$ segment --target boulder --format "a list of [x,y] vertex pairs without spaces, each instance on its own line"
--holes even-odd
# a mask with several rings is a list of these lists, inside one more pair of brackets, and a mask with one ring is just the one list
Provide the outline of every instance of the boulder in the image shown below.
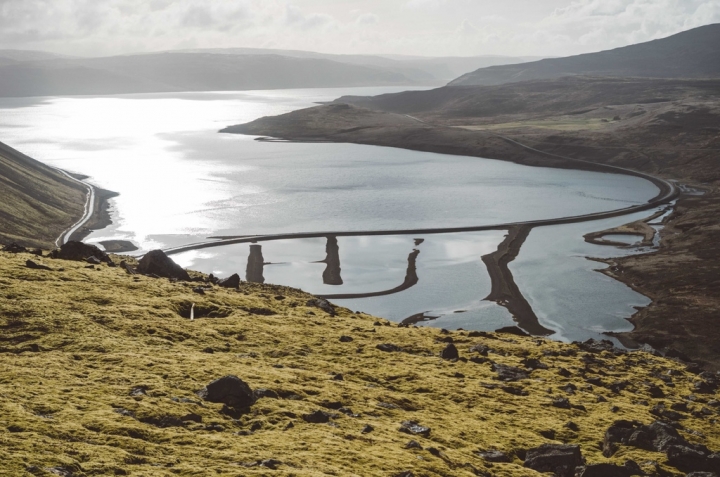
[[52,268],[49,267],[41,264],[39,264],[31,260],[27,260],[25,264],[27,268],[33,269],[40,270],[52,271]]
[[479,451],[478,456],[488,462],[499,463],[508,463],[512,461],[511,457],[507,454],[501,451],[495,450]]
[[229,375],[211,382],[204,388],[197,393],[199,397],[207,401],[217,403],[222,403],[232,408],[240,409],[252,406],[256,401],[256,397],[249,385],[236,376]]
[[529,378],[529,374],[525,370],[518,368],[510,366],[495,363],[492,366],[492,370],[498,374],[498,378],[503,381],[516,381]]
[[96,258],[99,262],[109,263],[111,261],[107,254],[96,246],[75,241],[71,241],[64,244],[58,249],[52,252],[51,256],[58,259],[78,261],[86,261],[92,257]]
[[376,345],[376,348],[381,351],[386,352],[399,352],[403,350],[398,346],[393,344],[384,343],[386,344],[380,344]]
[[241,280],[238,274],[234,274],[229,277],[218,281],[218,286],[225,288],[239,288]]
[[307,301],[305,306],[319,308],[334,317],[336,313],[335,308],[331,303],[324,299],[320,298],[315,298]]
[[313,412],[302,416],[303,420],[309,423],[328,423],[332,417],[332,414],[319,410]]
[[431,430],[429,427],[422,426],[415,421],[403,421],[400,428],[398,430],[401,432],[413,435],[419,435],[423,437],[429,437]]
[[3,247],[1,251],[11,253],[23,253],[27,252],[27,249],[14,242],[11,243]]
[[191,281],[188,273],[171,259],[161,250],[153,250],[144,255],[140,261],[137,268],[138,272],[146,275],[151,274],[166,278],[174,278],[178,280]]
[[441,358],[447,360],[456,360],[460,357],[457,349],[454,344],[450,343],[441,351],[440,356]]
[[604,463],[599,464],[594,464],[586,466],[580,470],[577,474],[578,477],[630,477],[636,475],[643,475],[642,472],[639,472],[633,468],[626,466],[619,466],[614,464]]
[[538,472],[551,472],[560,477],[573,477],[575,474],[575,468],[579,466],[583,463],[580,447],[576,445],[548,444],[544,444],[539,447],[527,450],[524,466]]

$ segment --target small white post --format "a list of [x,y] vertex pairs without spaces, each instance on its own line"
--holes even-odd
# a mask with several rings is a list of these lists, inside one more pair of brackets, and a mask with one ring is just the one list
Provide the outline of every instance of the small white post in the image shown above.
[[190,320],[193,321],[194,319],[194,302],[191,306],[190,315]]

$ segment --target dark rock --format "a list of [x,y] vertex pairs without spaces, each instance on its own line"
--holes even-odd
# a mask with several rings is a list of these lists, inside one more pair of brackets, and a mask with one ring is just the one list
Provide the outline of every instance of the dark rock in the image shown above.
[[339,338],[340,343],[341,342],[352,342],[353,340],[353,338],[349,336],[344,336],[344,335]]
[[184,427],[185,423],[179,418],[174,416],[161,416],[159,417],[148,417],[139,419],[139,421],[148,424],[152,425],[159,428]]
[[485,451],[478,451],[479,458],[480,457],[486,461],[496,463],[508,463],[512,461],[511,457],[507,454],[501,451],[495,450],[489,450]]
[[696,449],[681,445],[672,445],[667,448],[666,452],[669,464],[684,472],[697,471],[704,471],[708,470],[709,463],[707,461],[707,454]]
[[701,451],[706,451],[706,449],[691,444],[682,437],[672,425],[661,421],[656,421],[647,426],[635,421],[618,420],[606,432],[603,444],[603,455],[609,457],[613,455],[617,449],[617,444],[621,443],[630,446],[657,452],[664,452],[671,446],[682,446]]
[[506,334],[510,334],[520,336],[530,336],[530,335],[518,327],[516,326],[509,326],[507,327],[503,327],[499,329],[495,330],[495,333]]
[[252,390],[249,385],[236,376],[229,375],[211,382],[204,388],[197,393],[199,397],[209,402],[222,403],[232,408],[240,409],[250,407],[256,402],[256,398]]
[[604,351],[613,352],[618,351],[613,342],[609,340],[602,340],[598,341],[593,339],[590,339],[584,342],[574,342],[575,345],[584,351],[592,353],[600,353]]
[[129,274],[132,275],[136,275],[137,273],[134,268],[133,268],[129,265],[128,265],[124,260],[120,262],[120,267],[124,270]]
[[319,308],[334,317],[336,313],[335,308],[331,303],[324,299],[320,298],[314,298],[306,302],[306,306]]
[[419,435],[426,438],[430,436],[431,429],[427,427],[419,425],[416,421],[403,421],[398,431],[409,434]]
[[199,287],[194,287],[192,290],[193,292],[198,294],[203,295],[205,294],[205,288],[203,287],[197,286]]
[[93,265],[99,265],[102,263],[99,259],[94,256],[89,256],[85,261],[90,264]]
[[341,402],[337,401],[323,401],[319,403],[322,407],[329,409],[336,410],[338,410],[344,407],[344,406]]
[[718,474],[714,472],[704,472],[700,471],[702,472],[691,472],[686,475],[686,477],[718,477]]
[[52,268],[49,267],[41,264],[39,264],[31,260],[27,260],[25,264],[26,267],[31,269],[42,270],[52,271]]
[[54,475],[56,475],[62,477],[73,477],[74,475],[73,471],[64,467],[48,467],[50,468],[45,468],[46,471]]
[[18,253],[26,253],[27,249],[14,242],[11,243],[3,247],[1,251],[4,252],[13,253],[17,254]]
[[532,370],[539,369],[548,369],[548,366],[543,363],[537,359],[533,358],[526,358],[522,360],[522,363],[524,367]]
[[674,403],[670,406],[672,410],[682,412],[689,412],[689,408],[686,402],[678,402]]
[[500,380],[505,381],[515,381],[529,378],[529,374],[525,370],[518,368],[510,366],[495,363],[497,364],[492,365],[491,369],[497,373]]
[[60,249],[54,251],[51,255],[54,258],[77,261],[86,261],[91,257],[95,257],[100,262],[107,263],[111,261],[107,254],[96,246],[75,241],[70,241],[60,247]]
[[365,425],[361,431],[362,434],[366,434],[372,432],[374,429],[374,427],[368,424],[369,425]]
[[344,380],[344,376],[343,375],[338,373],[339,374],[332,375],[334,376],[330,379],[337,381],[342,381]]
[[628,381],[619,381],[609,385],[608,388],[609,389],[613,392],[617,394],[618,394],[623,390],[627,388],[630,384]]
[[253,395],[254,394],[256,400],[259,399],[264,398],[279,399],[279,397],[278,393],[272,390],[263,388],[259,388],[255,390],[254,389]]
[[430,454],[436,457],[441,457],[442,454],[440,450],[434,447],[430,447],[426,449]]
[[658,417],[661,417],[671,421],[678,421],[686,418],[686,416],[678,412],[671,410],[666,409],[663,404],[658,404],[651,409],[650,413]]
[[490,350],[490,348],[484,345],[480,344],[476,344],[476,345],[471,346],[468,351],[472,353],[473,352],[475,352],[483,356],[487,356]]
[[190,413],[186,415],[181,417],[180,420],[184,422],[192,422],[201,423],[202,421],[202,416],[199,415],[194,413]]
[[144,255],[138,264],[137,271],[144,274],[154,274],[166,278],[173,278],[184,281],[191,281],[190,277],[186,271],[171,259],[161,250],[153,250]]
[[527,450],[524,466],[539,472],[552,472],[559,477],[573,477],[575,472],[575,468],[582,464],[582,458],[579,445],[542,444],[540,447]]
[[543,430],[539,431],[539,434],[543,437],[550,440],[555,440],[556,434],[555,430],[550,429],[546,429],[548,430]]
[[130,396],[134,396],[134,397],[147,395],[147,387],[145,386],[137,386],[133,388],[132,388],[129,394]]
[[664,392],[659,386],[655,385],[651,385],[648,389],[648,392],[652,398],[660,398],[665,397],[665,393]]
[[552,406],[555,407],[565,409],[570,409],[571,407],[570,401],[566,398],[557,398],[552,401]]
[[569,422],[568,422],[563,426],[575,432],[578,432],[579,430],[579,426],[575,423],[571,421]]
[[375,347],[379,350],[385,352],[399,352],[403,350],[399,347],[393,344],[379,344]]
[[691,363],[686,366],[686,371],[692,374],[700,374],[703,370],[702,366],[696,363]]
[[558,373],[560,375],[564,377],[569,377],[573,374],[570,371],[564,368],[559,368]]
[[265,459],[267,460],[262,460],[259,465],[259,466],[267,468],[272,470],[276,470],[279,466],[283,464],[282,462],[276,459]]
[[225,279],[219,280],[217,284],[221,287],[226,288],[239,288],[241,280],[238,274],[236,273]]
[[309,423],[328,423],[333,415],[320,410],[317,410],[313,412],[302,416],[303,420]]
[[441,358],[447,360],[456,360],[460,357],[457,349],[455,345],[450,343],[441,351],[440,356]]
[[643,475],[643,474],[625,466],[619,466],[614,464],[604,463],[599,464],[594,464],[583,467],[581,471],[576,475],[579,477],[629,477],[635,475]]
[[422,450],[423,448],[417,441],[413,440],[411,440],[405,445],[405,449],[418,449]]
[[391,477],[414,477],[414,476],[413,472],[409,471],[404,471],[399,473],[393,474],[393,476]]
[[521,387],[517,386],[506,385],[500,387],[501,390],[507,393],[518,396],[525,396],[529,395],[529,392],[528,392]]

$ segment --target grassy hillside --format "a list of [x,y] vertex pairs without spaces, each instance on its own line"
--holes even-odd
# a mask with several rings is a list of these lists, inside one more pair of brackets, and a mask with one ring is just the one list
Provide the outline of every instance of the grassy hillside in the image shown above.
[[58,171],[28,157],[0,142],[0,242],[5,244],[15,241],[25,246],[49,248],[53,246],[55,239],[82,216],[86,197],[86,188],[68,178]]
[[[27,269],[24,261],[35,256],[0,253],[0,460],[7,475],[85,475],[190,476],[284,475],[307,476],[334,475],[391,476],[410,471],[419,476],[531,476],[540,474],[523,466],[524,450],[546,443],[578,444],[587,463],[637,461],[649,475],[683,475],[668,464],[664,454],[622,444],[611,458],[604,457],[600,446],[607,428],[619,419],[653,422],[664,406],[681,409],[680,437],[716,449],[720,447],[716,394],[698,394],[693,384],[700,379],[676,362],[645,353],[589,352],[575,345],[516,335],[441,331],[429,328],[408,328],[338,307],[336,317],[312,304],[312,296],[290,288],[243,283],[238,290],[209,287],[202,296],[191,290],[198,285],[126,274],[121,267],[42,259],[53,271]],[[195,393],[214,379],[234,374],[265,394],[246,413],[223,412],[223,405],[204,401]],[[512,382],[498,380],[501,364],[522,368],[528,375]],[[399,432],[402,421],[414,421],[431,429],[428,437]],[[508,454],[510,462],[493,463],[478,455],[479,450],[498,450]],[[441,359],[439,353],[452,341],[459,350],[460,360]],[[331,415],[328,423],[309,423],[302,417],[320,410]],[[193,302],[197,319],[186,319]],[[381,344],[395,345],[394,351],[380,351]],[[407,448],[412,439],[421,448]]]
[[710,78],[720,76],[720,50],[716,47],[720,42],[720,24],[711,24],[683,32],[666,38],[606,51],[561,58],[544,59],[539,61],[515,65],[496,66],[480,69],[464,75],[448,84],[452,86],[483,85],[493,85],[514,82],[557,78],[565,76],[586,75],[625,77],[686,78]]

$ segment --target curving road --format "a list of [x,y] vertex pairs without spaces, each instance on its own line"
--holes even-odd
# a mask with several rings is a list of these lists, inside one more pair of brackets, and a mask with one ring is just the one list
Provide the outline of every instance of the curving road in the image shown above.
[[56,168],[52,168],[64,175],[71,180],[82,185],[87,188],[87,193],[83,216],[74,224],[67,229],[56,239],[55,243],[57,246],[61,246],[69,241],[72,235],[79,230],[82,226],[88,222],[94,213],[95,201],[95,187],[81,180],[77,179],[62,169]]

